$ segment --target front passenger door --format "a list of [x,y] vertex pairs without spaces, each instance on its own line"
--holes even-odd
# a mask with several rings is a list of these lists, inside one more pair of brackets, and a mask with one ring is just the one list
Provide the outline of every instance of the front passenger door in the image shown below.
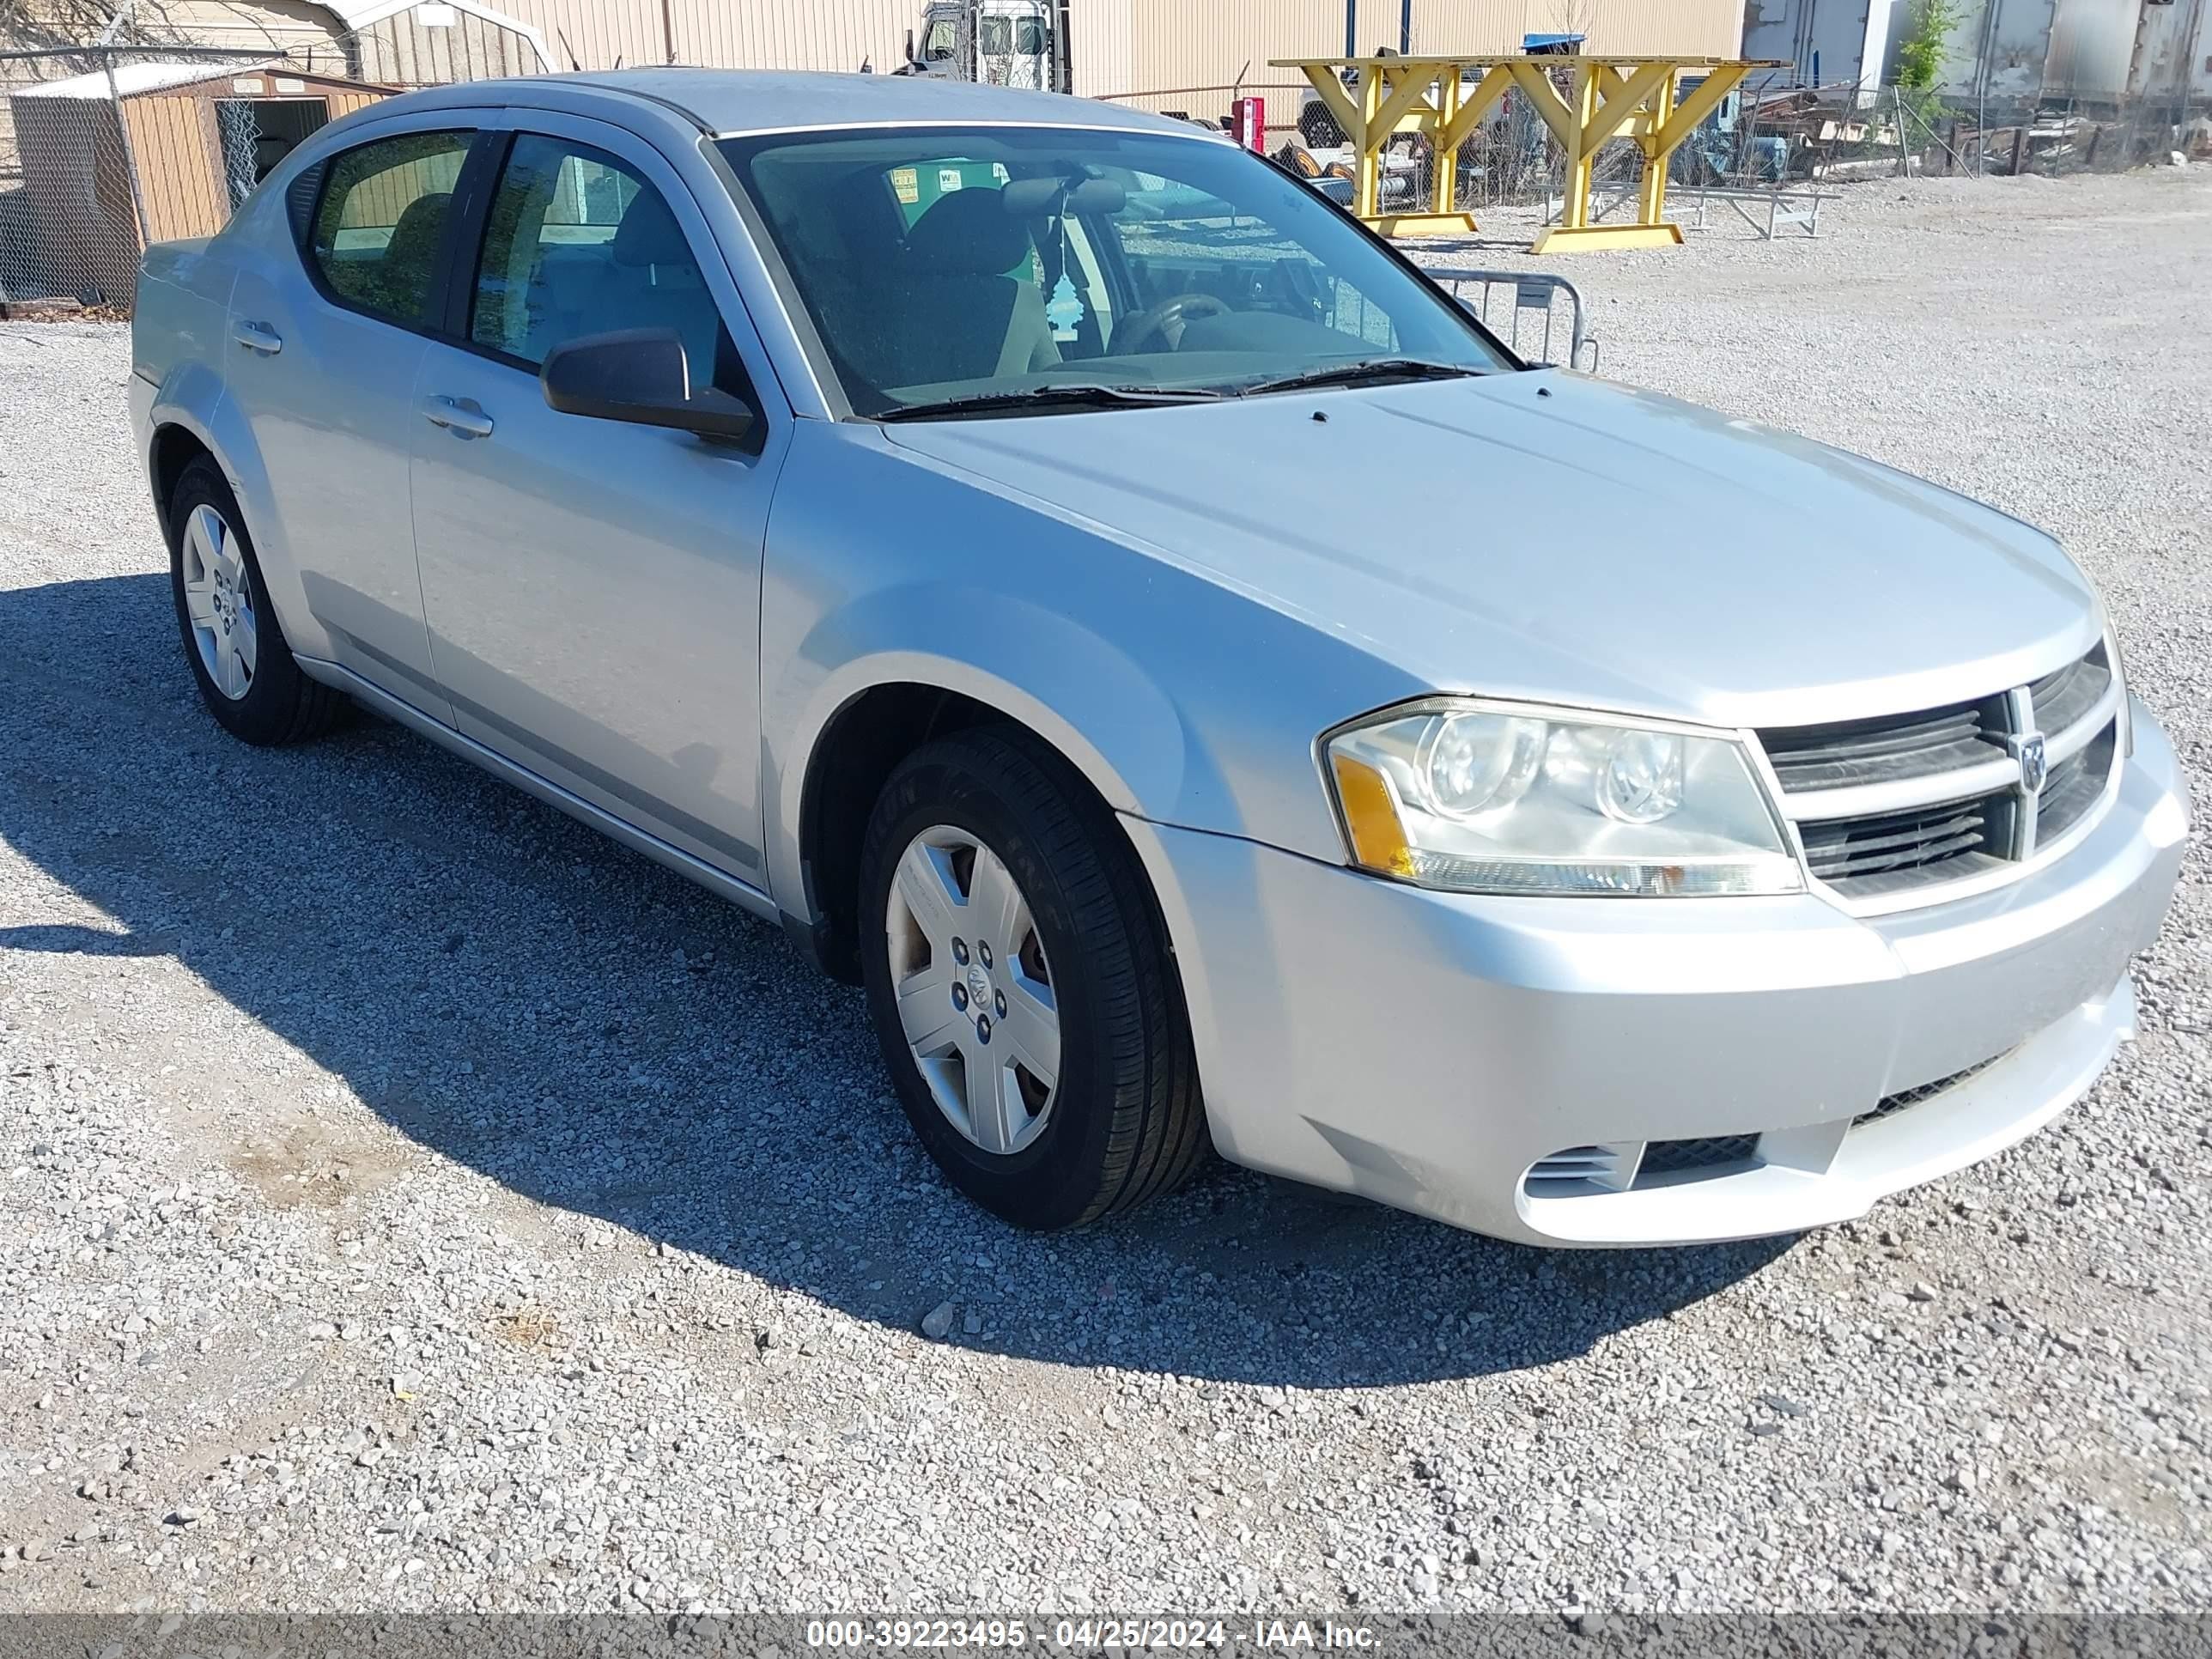
[[[420,378],[410,476],[416,538],[434,663],[461,731],[566,790],[738,878],[762,886],[757,641],[762,546],[770,494],[788,431],[788,407],[765,407],[755,379],[774,385],[702,220],[667,163],[635,139],[590,122],[547,116],[549,130],[514,134],[489,193],[469,293],[447,319],[456,342],[430,344]],[[573,337],[634,328],[673,328],[684,343],[694,385],[710,382],[763,410],[754,441],[743,448],[678,432],[555,412],[544,401],[537,370],[552,347]]]

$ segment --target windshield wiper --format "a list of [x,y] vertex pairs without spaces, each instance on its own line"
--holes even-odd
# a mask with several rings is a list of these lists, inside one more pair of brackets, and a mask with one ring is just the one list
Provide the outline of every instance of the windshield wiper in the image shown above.
[[1236,396],[1248,396],[1329,386],[1349,386],[1390,380],[1437,380],[1479,376],[1486,371],[1464,366],[1409,358],[1380,358],[1316,368],[1285,376],[1261,380],[1238,388]]
[[881,422],[984,415],[998,412],[1036,412],[1062,409],[1077,410],[1173,404],[1218,400],[1222,393],[1205,389],[1081,383],[1040,385],[1012,391],[978,394],[901,406],[880,412],[874,417]]

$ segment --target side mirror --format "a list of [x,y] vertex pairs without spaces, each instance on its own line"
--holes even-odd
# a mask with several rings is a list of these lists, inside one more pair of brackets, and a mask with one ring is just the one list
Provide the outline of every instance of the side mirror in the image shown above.
[[539,370],[543,394],[549,407],[572,415],[683,430],[727,441],[744,440],[756,426],[756,412],[738,398],[713,388],[692,389],[686,353],[678,333],[667,328],[613,331],[575,338],[554,348]]

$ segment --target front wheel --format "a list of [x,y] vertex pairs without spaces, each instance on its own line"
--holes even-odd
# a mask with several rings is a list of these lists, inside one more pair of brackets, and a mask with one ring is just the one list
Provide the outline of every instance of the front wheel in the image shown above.
[[1182,1183],[1198,1166],[1206,1144],[1190,1038],[1163,925],[1135,857],[1112,817],[1053,752],[1025,734],[985,727],[929,744],[896,769],[872,813],[862,853],[862,958],[871,1013],[902,1106],[931,1156],[963,1193],[1010,1223],[1039,1231],[1072,1226],[1128,1208]]

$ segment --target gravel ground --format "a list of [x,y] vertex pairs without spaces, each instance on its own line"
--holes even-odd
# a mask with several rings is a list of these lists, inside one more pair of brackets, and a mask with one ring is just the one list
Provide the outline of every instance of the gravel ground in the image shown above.
[[[2204,1608],[2212,1481],[2207,1029],[2212,1016],[2212,879],[2199,837],[2172,921],[2139,968],[2144,1032],[2081,1107],[2027,1146],[1844,1227],[1787,1242],[1621,1255],[1536,1253],[1226,1170],[1125,1224],[1044,1241],[1013,1234],[951,1195],[913,1146],[878,1068],[858,995],[811,978],[776,934],[397,729],[367,721],[311,750],[259,753],[222,738],[193,701],[123,411],[126,341],[116,329],[0,330],[0,1605],[53,1608]],[[1868,186],[1829,206],[1819,239],[1763,243],[1722,224],[1680,252],[1580,258],[1611,374],[1837,441],[1982,495],[2060,534],[2105,586],[2138,686],[2169,726],[2212,820],[2212,631],[2207,615],[2212,174]],[[951,1302],[945,1340],[916,1328]]]

